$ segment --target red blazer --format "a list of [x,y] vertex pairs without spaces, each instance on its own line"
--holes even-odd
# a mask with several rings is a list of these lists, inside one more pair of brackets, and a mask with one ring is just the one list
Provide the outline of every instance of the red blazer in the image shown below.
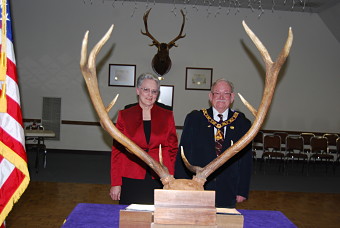
[[[142,109],[138,104],[136,105],[119,111],[116,126],[120,131],[134,142],[156,160],[159,161],[159,146],[161,143],[163,155],[163,163],[169,170],[170,174],[174,175],[174,165],[178,149],[178,143],[174,119],[172,111],[163,108],[153,104],[151,111],[151,132],[149,145],[146,141],[142,116]],[[114,143],[112,148],[111,165],[111,186],[122,186],[122,177],[137,179],[144,179],[148,167],[145,163],[135,156],[126,151],[125,148],[114,140]],[[155,173],[154,177],[158,177]]]

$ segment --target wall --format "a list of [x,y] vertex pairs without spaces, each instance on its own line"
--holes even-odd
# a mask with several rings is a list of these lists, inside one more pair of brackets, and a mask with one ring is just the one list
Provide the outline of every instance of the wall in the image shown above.
[[340,27],[338,22],[340,19],[340,2],[334,3],[337,1],[334,1],[333,6],[324,10],[321,12],[319,14],[320,17],[328,28],[329,28],[333,35],[337,38],[338,42],[340,42]]
[[[258,107],[262,94],[264,74],[264,67],[261,57],[242,27],[241,21],[245,20],[265,45],[275,60],[287,37],[288,27],[292,27],[294,34],[294,41],[290,56],[281,73],[273,103],[263,128],[297,131],[316,131],[339,132],[340,126],[340,106],[336,105],[340,94],[338,87],[340,83],[339,71],[340,45],[317,14],[290,12],[267,11],[259,18],[257,13],[248,9],[230,10],[224,9],[216,16],[217,8],[198,7],[198,11],[191,6],[187,6],[188,11],[185,29],[186,37],[177,42],[179,47],[171,49],[170,54],[173,64],[171,71],[166,75],[162,85],[175,85],[174,100],[174,112],[176,125],[182,126],[186,115],[190,110],[208,107],[208,91],[185,90],[185,67],[206,67],[213,68],[213,81],[223,76],[234,82],[236,88],[253,106]],[[150,39],[140,34],[143,24],[142,18],[145,10],[145,3],[138,3],[134,13],[134,3],[124,2],[116,2],[114,7],[108,1],[94,1],[91,5],[89,1],[45,0],[11,0],[15,42],[15,47],[24,118],[42,118],[42,97],[62,97],[61,120],[98,121],[93,109],[79,69],[80,47],[85,31],[89,30],[89,49],[104,35],[111,24],[116,24],[112,36],[99,54],[97,60],[97,72],[104,102],[108,104],[118,92],[121,96],[110,114],[114,120],[119,109],[123,108],[125,104],[136,102],[135,88],[129,87],[108,87],[108,64],[137,64],[137,75],[143,72],[152,72],[150,62],[156,51],[155,47],[149,47]],[[111,138],[98,126],[61,125],[61,141],[48,141],[47,146],[54,149],[110,150]],[[160,42],[168,42],[178,34],[181,18],[178,11],[183,5],[177,5],[177,17],[171,11],[173,4],[154,4],[149,3],[152,8],[149,18],[149,29]],[[233,107],[242,111],[253,121],[251,114],[243,106],[238,97]]]

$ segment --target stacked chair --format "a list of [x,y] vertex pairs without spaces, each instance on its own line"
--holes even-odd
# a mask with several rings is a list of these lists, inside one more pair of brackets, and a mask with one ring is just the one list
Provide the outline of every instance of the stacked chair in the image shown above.
[[[308,165],[308,155],[305,153],[304,148],[304,138],[300,135],[288,135],[286,139],[286,156],[285,154],[286,162],[286,173],[287,175],[289,171],[289,167],[293,169],[293,164],[302,162],[302,173],[304,173],[305,165]],[[290,167],[289,165],[290,162]],[[308,176],[308,171],[307,174]]]
[[329,153],[328,144],[328,140],[326,137],[320,136],[315,136],[310,139],[310,146],[311,150],[310,153],[311,153],[309,161],[310,163],[313,162],[315,169],[317,162],[321,164],[324,163],[324,164],[326,168],[326,172],[327,174],[328,167],[330,164],[334,162],[334,155]]
[[336,142],[339,136],[338,134],[332,133],[326,133],[328,134],[324,134],[323,137],[326,137],[328,141],[328,152],[334,154],[336,154],[337,150],[336,149]]
[[264,173],[266,173],[266,163],[268,163],[272,161],[274,161],[279,164],[278,169],[282,171],[284,170],[284,160],[285,156],[281,149],[281,138],[279,135],[269,134],[268,135],[264,135],[263,140],[263,155],[262,153],[263,167]]

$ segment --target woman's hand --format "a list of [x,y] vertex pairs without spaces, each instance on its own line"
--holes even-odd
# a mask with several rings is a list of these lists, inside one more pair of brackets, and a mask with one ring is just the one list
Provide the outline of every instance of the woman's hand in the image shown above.
[[114,200],[120,200],[121,190],[121,186],[112,186],[110,189],[110,193],[109,193],[113,201]]

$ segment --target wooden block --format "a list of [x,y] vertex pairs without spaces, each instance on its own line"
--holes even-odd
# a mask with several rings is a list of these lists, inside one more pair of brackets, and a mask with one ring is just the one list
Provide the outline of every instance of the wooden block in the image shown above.
[[243,228],[244,220],[243,215],[225,214],[217,214],[217,225],[206,226],[188,225],[181,225],[159,224],[151,223],[151,228],[198,228]]
[[175,224],[177,225],[163,224],[159,224],[151,223],[151,228],[193,228],[197,227],[202,228],[243,228],[244,224],[244,219],[243,215],[225,214],[217,214],[217,225],[204,225],[200,226],[194,225],[183,225]]
[[203,228],[243,228],[244,223],[244,219],[243,215],[231,214],[216,214],[216,225],[204,225],[182,224],[158,224],[153,222],[153,212],[137,211],[132,211],[120,210],[120,220],[119,227],[122,228],[180,228],[192,228],[196,227]]
[[207,226],[203,226],[199,225],[201,226],[193,225],[181,225],[175,224],[177,225],[163,224],[159,224],[151,223],[151,228],[218,228],[218,226],[217,225]]
[[157,189],[156,191],[155,189],[154,202],[155,209],[154,214],[154,223],[157,224],[197,225],[204,226],[215,226],[216,224],[215,191],[199,191],[177,190],[163,190]]
[[154,223],[159,224],[172,224],[195,225],[216,225],[216,208],[208,208],[198,207],[194,208],[182,207],[155,207],[154,216]]
[[160,206],[170,206],[172,205],[178,207],[178,206],[199,207],[215,207],[215,191],[200,191],[178,190],[170,190],[156,189],[154,192],[154,203],[155,207]]
[[218,228],[243,228],[244,223],[244,219],[243,215],[239,214],[217,214],[217,220]]
[[120,210],[119,228],[150,228],[150,224],[153,222],[153,212],[143,211],[134,211]]

